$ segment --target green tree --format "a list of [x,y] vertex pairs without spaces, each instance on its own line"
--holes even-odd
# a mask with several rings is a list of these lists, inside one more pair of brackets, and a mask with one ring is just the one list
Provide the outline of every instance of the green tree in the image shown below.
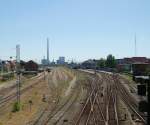
[[115,68],[116,66],[116,61],[114,56],[110,54],[107,56],[106,65],[107,67],[111,68]]
[[106,60],[102,58],[97,62],[97,66],[101,68],[104,68],[105,66]]

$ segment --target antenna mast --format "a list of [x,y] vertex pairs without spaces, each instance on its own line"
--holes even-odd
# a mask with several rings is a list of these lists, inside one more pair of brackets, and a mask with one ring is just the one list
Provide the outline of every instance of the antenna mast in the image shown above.
[[135,58],[137,55],[137,44],[136,37],[136,33],[135,35]]

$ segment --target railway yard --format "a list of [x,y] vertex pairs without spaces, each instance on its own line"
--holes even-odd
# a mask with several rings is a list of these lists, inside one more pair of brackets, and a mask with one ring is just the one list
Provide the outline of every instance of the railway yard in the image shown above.
[[136,93],[137,89],[135,83],[132,81],[119,74],[110,73],[97,71],[96,73],[91,70],[77,70],[71,69],[64,67],[55,67],[49,72],[42,72],[35,76],[31,78],[26,78],[22,76],[21,87],[21,92],[20,90],[21,98],[21,110],[18,112],[12,112],[13,106],[16,99],[16,83],[12,81],[12,84],[0,86],[0,125],[146,125],[146,114],[139,112],[138,107],[139,96]]

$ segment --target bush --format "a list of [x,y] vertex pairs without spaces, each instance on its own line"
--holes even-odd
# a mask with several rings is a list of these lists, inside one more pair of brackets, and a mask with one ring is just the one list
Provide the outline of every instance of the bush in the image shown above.
[[21,104],[19,102],[15,102],[13,106],[13,108],[12,112],[16,112],[20,111],[21,107]]

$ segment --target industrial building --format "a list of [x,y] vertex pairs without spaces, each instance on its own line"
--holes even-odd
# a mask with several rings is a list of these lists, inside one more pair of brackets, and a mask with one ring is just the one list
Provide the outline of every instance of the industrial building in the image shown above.
[[58,58],[60,59],[57,60],[57,64],[60,65],[64,65],[65,63],[65,57],[62,56]]

